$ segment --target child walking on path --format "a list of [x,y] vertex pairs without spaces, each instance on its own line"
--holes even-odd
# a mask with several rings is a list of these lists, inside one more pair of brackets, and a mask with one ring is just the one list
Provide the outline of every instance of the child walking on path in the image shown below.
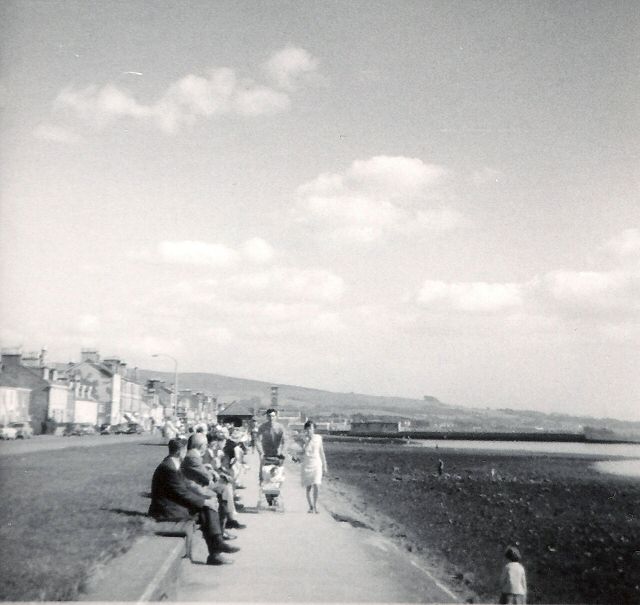
[[500,604],[526,604],[526,599],[527,589],[525,569],[520,562],[521,557],[518,549],[514,546],[509,546],[505,552],[505,556],[509,562],[503,568],[500,580],[500,590],[501,588]]

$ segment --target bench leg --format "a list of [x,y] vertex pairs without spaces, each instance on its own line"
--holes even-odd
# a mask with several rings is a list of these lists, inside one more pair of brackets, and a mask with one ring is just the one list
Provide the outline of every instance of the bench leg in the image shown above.
[[189,524],[185,529],[185,557],[192,561],[193,561],[192,555],[193,553],[193,524]]

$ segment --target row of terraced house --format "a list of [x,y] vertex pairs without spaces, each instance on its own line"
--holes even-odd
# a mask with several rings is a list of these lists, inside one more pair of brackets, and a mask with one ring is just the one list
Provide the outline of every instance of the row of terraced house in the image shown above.
[[172,385],[156,379],[140,380],[137,368],[130,369],[124,361],[115,357],[101,359],[98,350],[82,349],[80,362],[51,363],[46,360],[46,350],[23,355],[19,350],[2,349],[0,371],[0,423],[29,422],[37,435],[51,431],[57,426],[72,423],[82,423],[95,425],[137,422],[147,429],[163,424],[166,418],[177,416],[194,421],[215,419],[217,411],[217,398],[213,395],[185,390],[179,392],[176,401]]

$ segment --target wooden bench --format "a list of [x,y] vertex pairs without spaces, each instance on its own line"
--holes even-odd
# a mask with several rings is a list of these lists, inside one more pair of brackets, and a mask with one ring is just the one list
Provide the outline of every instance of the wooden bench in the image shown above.
[[185,556],[191,561],[193,561],[193,539],[196,526],[196,517],[177,521],[166,521],[150,519],[150,528],[155,535],[167,537],[185,537]]

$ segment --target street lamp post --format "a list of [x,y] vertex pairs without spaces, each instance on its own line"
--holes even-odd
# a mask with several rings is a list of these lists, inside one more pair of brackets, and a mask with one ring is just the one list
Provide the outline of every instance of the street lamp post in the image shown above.
[[173,404],[174,416],[177,420],[178,396],[178,362],[173,356],[163,353],[158,354],[152,354],[152,357],[166,357],[170,359],[174,362],[174,385]]

